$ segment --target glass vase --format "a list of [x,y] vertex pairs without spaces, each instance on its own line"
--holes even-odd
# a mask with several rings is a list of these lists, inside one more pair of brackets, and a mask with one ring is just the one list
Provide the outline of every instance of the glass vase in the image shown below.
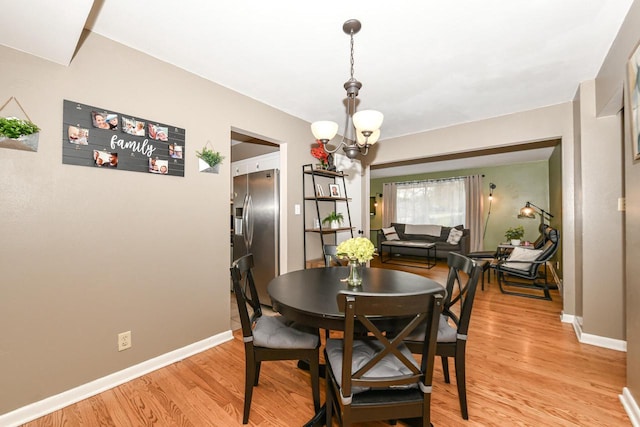
[[357,260],[349,260],[349,275],[346,280],[347,284],[351,287],[358,287],[362,285],[362,274],[361,269],[362,267]]

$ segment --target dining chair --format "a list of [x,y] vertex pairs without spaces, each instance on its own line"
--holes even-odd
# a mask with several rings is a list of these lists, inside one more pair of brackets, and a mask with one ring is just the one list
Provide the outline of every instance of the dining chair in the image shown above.
[[325,262],[325,267],[339,266],[343,266],[345,264],[337,257],[337,245],[325,244],[323,247],[324,258]]
[[[466,393],[466,370],[465,366],[466,352],[466,344],[473,303],[479,279],[483,273],[483,268],[486,261],[476,261],[457,253],[449,253],[448,258],[448,265],[449,269],[446,287],[447,294],[444,300],[437,333],[436,355],[441,357],[444,378],[446,383],[450,383],[448,358],[454,358],[455,369],[457,386],[462,418],[468,420],[468,413]],[[418,353],[422,350],[423,344],[420,328],[417,333],[409,336],[405,341],[409,349],[414,353]],[[465,273],[465,277],[459,273]]]
[[[430,293],[380,294],[361,292],[340,291],[337,297],[338,308],[345,314],[343,339],[331,338],[325,343],[326,379],[326,423],[331,426],[334,410],[342,426],[349,426],[355,422],[420,418],[424,426],[430,426],[430,409],[433,367],[438,319],[442,305],[442,295]],[[426,319],[428,327],[423,328],[423,345],[421,350],[422,360],[418,363],[402,340]],[[387,322],[400,319],[403,329],[388,335],[374,323],[382,317]]]
[[[248,254],[236,260],[230,268],[234,292],[237,302],[245,348],[245,395],[243,417],[243,425],[248,423],[252,397],[253,387],[258,385],[260,370],[262,361],[288,360],[305,360],[309,365],[310,369],[312,394],[315,413],[320,409],[319,376],[319,352],[320,342],[318,330],[296,326],[289,323],[281,315],[269,316],[263,314],[254,281],[252,271],[254,265],[253,254]],[[253,313],[249,315],[249,307]]]

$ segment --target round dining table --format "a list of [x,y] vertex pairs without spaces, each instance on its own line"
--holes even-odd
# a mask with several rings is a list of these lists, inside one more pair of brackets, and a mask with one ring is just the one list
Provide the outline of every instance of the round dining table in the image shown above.
[[[434,280],[408,272],[377,268],[362,268],[362,286],[350,287],[344,280],[349,274],[349,267],[322,267],[289,272],[272,279],[267,288],[274,310],[279,312],[287,319],[307,326],[329,330],[344,330],[344,314],[338,309],[337,296],[340,291],[382,294],[395,294],[423,292],[446,295],[445,288]],[[316,415],[303,426],[305,427],[326,426],[326,403]],[[375,323],[385,329],[385,319],[381,319]],[[402,420],[412,425],[418,420]],[[398,325],[391,323],[387,326],[391,329]]]
[[445,291],[444,287],[434,280],[415,274],[396,270],[377,268],[362,268],[362,285],[357,287],[350,287],[344,280],[349,274],[349,267],[322,267],[288,272],[272,279],[268,286],[268,293],[271,299],[273,309],[289,320],[309,326],[330,330],[342,330],[344,326],[344,314],[338,309],[337,300],[338,291],[373,293],[378,294],[389,294],[425,292],[444,295]]

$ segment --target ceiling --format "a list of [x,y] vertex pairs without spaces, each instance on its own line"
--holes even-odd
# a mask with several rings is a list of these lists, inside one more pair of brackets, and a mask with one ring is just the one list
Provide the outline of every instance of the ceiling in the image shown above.
[[293,0],[223,2],[188,0],[67,0],[64,5],[40,0],[23,0],[5,3],[0,18],[0,43],[66,66],[72,62],[84,28],[138,50],[307,121],[334,120],[344,127],[344,83],[350,77],[349,38],[342,30],[343,22],[354,17],[362,22],[362,29],[354,38],[354,77],[362,82],[358,109],[377,109],[385,114],[380,141],[385,139],[571,101],[580,82],[595,78],[633,0],[506,0],[460,1],[406,0],[401,3],[379,0],[304,2]]

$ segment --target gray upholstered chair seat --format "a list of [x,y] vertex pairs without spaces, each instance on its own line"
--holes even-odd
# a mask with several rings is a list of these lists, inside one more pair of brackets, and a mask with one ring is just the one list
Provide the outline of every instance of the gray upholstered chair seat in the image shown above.
[[[438,328],[437,341],[442,343],[447,342],[456,342],[457,336],[457,329],[451,326],[448,321],[449,317],[445,315],[440,315],[439,323]],[[406,340],[413,341],[422,341],[425,333],[426,323],[422,323],[421,325],[416,328],[410,336],[406,338]]]
[[[371,370],[362,377],[366,379],[393,377],[412,374],[410,370],[392,354],[388,354]],[[379,341],[367,340],[362,340],[353,342],[352,368],[352,372],[356,372],[374,357],[378,353],[385,347]],[[329,364],[336,374],[336,381],[342,387],[342,379],[340,374],[342,371],[343,349],[343,340],[339,339],[329,339],[326,343],[325,348],[326,354],[329,360]],[[401,344],[398,348],[418,369],[419,367],[412,354],[405,344]],[[353,387],[352,392],[354,394],[363,392],[370,389],[367,387]],[[407,386],[393,387],[397,389],[404,388],[415,388],[419,385],[415,383]],[[423,338],[425,332],[423,327]]]
[[317,333],[298,325],[288,323],[284,317],[278,315],[274,316],[263,316],[258,319],[253,330],[254,346],[285,349],[299,348],[306,349],[312,349],[317,347],[319,338]]

